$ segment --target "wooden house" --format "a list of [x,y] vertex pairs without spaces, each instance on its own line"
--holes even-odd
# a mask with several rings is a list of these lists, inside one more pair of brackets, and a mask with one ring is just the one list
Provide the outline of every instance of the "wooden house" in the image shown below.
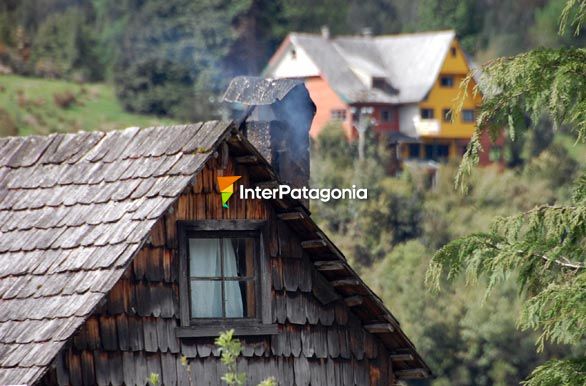
[[244,348],[237,367],[247,374],[249,386],[271,375],[282,385],[393,385],[401,379],[425,378],[431,373],[391,313],[348,264],[342,253],[314,223],[306,206],[290,197],[272,200],[240,199],[236,188],[227,208],[222,207],[217,176],[241,176],[236,185],[274,184],[281,180],[267,154],[259,151],[249,123],[215,122],[120,131],[0,138],[0,385],[146,385],[149,373],[159,374],[162,385],[220,385],[224,369],[213,339],[222,331],[233,327]]

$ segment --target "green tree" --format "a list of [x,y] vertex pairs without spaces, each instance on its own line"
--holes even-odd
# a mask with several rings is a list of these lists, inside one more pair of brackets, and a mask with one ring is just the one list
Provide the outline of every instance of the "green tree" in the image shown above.
[[416,189],[414,182],[407,173],[401,180],[386,175],[387,155],[382,141],[378,142],[372,133],[367,139],[366,156],[364,160],[358,160],[356,142],[349,142],[339,124],[331,124],[321,132],[312,149],[312,161],[311,182],[312,186],[323,188],[330,187],[342,188],[354,186],[368,189],[368,200],[342,200],[323,202],[316,200],[310,204],[312,209],[324,229],[332,234],[335,242],[347,252],[352,261],[360,266],[369,266],[390,251],[395,244],[417,237],[420,233],[422,197]]
[[35,64],[35,69],[38,74],[50,77],[65,77],[75,75],[85,80],[99,80],[103,74],[103,70],[95,48],[95,37],[94,32],[88,24],[86,15],[81,8],[71,7],[65,11],[50,14],[39,26],[35,35],[31,58]]
[[[228,53],[237,36],[236,31],[232,28],[237,17],[247,11],[252,0],[229,1],[223,0],[210,0],[193,2],[188,0],[174,0],[165,2],[149,2],[139,3],[136,10],[129,18],[119,49],[114,73],[119,97],[123,104],[132,111],[174,115],[180,118],[192,120],[213,118],[219,115],[216,99],[225,88],[227,80],[223,75],[226,64],[223,60]],[[169,108],[167,101],[176,101],[178,98],[182,102]]]
[[[586,385],[586,358],[584,347],[586,322],[586,175],[576,179],[574,201],[570,204],[543,205],[517,215],[497,218],[488,232],[473,234],[449,243],[434,255],[428,273],[428,283],[438,289],[443,279],[452,280],[462,275],[471,280],[486,278],[488,291],[495,289],[510,277],[517,282],[523,302],[517,323],[521,329],[532,329],[541,332],[537,342],[538,350],[543,350],[546,342],[569,344],[577,348],[577,357],[551,360],[536,368],[526,382],[529,386],[558,385]],[[487,91],[477,123],[478,128],[470,144],[457,176],[457,184],[464,189],[466,182],[463,178],[478,161],[478,153],[481,149],[478,138],[486,132],[495,138],[505,126],[511,138],[532,128],[524,118],[527,113],[535,122],[545,113],[558,125],[565,124],[574,128],[580,142],[586,141],[586,49],[540,49],[508,58],[498,59],[483,68]],[[586,21],[586,0],[569,0],[563,10],[560,31],[570,28],[578,34]],[[462,91],[467,85],[466,80],[462,85]]]
[[455,29],[457,34],[461,39],[461,43],[465,50],[473,53],[476,49],[475,45],[482,28],[482,2],[475,0],[421,0],[420,3],[419,13],[420,29],[428,30],[449,29]]

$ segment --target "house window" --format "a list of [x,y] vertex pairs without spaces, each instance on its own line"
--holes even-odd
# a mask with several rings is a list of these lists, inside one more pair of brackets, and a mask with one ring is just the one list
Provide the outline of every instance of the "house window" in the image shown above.
[[475,121],[475,114],[473,109],[465,109],[463,110],[462,111],[462,118],[463,122],[465,122],[470,123]]
[[265,222],[253,220],[205,220],[190,222],[178,222],[178,241],[180,274],[179,281],[181,326],[177,330],[177,337],[192,337],[217,336],[218,331],[234,328],[238,335],[261,335],[277,333],[277,327],[271,323],[270,311],[271,297],[270,279],[267,259],[264,255],[262,232]]
[[424,108],[420,110],[421,116],[421,118],[424,119],[433,119],[434,117],[434,110],[429,108]]
[[451,46],[450,51],[452,57],[456,57],[457,53],[456,47],[452,47]]
[[453,87],[454,85],[454,77],[452,76],[441,76],[440,79],[440,85],[443,87]]
[[447,159],[449,155],[449,146],[444,144],[431,143],[433,144],[427,144],[424,146],[425,150],[425,158],[429,160],[433,160],[437,161]]
[[332,120],[341,121],[345,121],[346,117],[346,110],[344,109],[335,109],[331,111],[331,118]]
[[408,145],[409,153],[408,158],[419,158],[420,156],[420,144],[410,144]]
[[381,120],[384,122],[390,122],[392,119],[392,112],[389,110],[385,109],[381,111]]
[[254,318],[256,314],[256,301],[255,289],[257,285],[258,277],[255,262],[258,256],[257,238],[251,235],[229,234],[220,236],[202,233],[189,236],[187,240],[187,250],[189,270],[189,283],[190,315],[191,319],[204,318]]
[[447,109],[443,109],[442,115],[443,119],[443,121],[448,123],[452,121],[452,110],[448,108]]

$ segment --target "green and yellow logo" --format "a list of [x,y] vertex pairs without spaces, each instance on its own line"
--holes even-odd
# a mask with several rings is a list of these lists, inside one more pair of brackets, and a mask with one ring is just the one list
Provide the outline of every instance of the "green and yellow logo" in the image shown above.
[[234,183],[242,177],[240,176],[221,176],[217,177],[220,193],[221,191],[222,206],[225,208],[230,208],[227,202],[234,192]]

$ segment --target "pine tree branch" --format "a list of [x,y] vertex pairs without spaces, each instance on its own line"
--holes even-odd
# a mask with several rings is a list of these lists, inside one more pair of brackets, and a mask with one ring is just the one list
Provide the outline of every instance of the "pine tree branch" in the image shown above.
[[[542,259],[548,262],[553,263],[560,266],[568,268],[577,269],[577,270],[586,269],[586,263],[574,262],[569,259],[565,257],[560,257],[556,259],[548,257],[548,256],[535,253],[531,253],[532,256]],[[507,251],[505,249],[501,248],[495,244],[485,240],[484,243],[486,246],[494,249],[501,252]],[[522,254],[526,251],[518,250],[518,253]]]
[[540,257],[545,260],[567,268],[578,269],[576,270],[582,269],[586,269],[586,264],[577,262],[573,262],[565,257],[561,257],[557,259],[550,258],[544,255],[539,256],[539,255],[534,254],[534,256],[536,256]]

